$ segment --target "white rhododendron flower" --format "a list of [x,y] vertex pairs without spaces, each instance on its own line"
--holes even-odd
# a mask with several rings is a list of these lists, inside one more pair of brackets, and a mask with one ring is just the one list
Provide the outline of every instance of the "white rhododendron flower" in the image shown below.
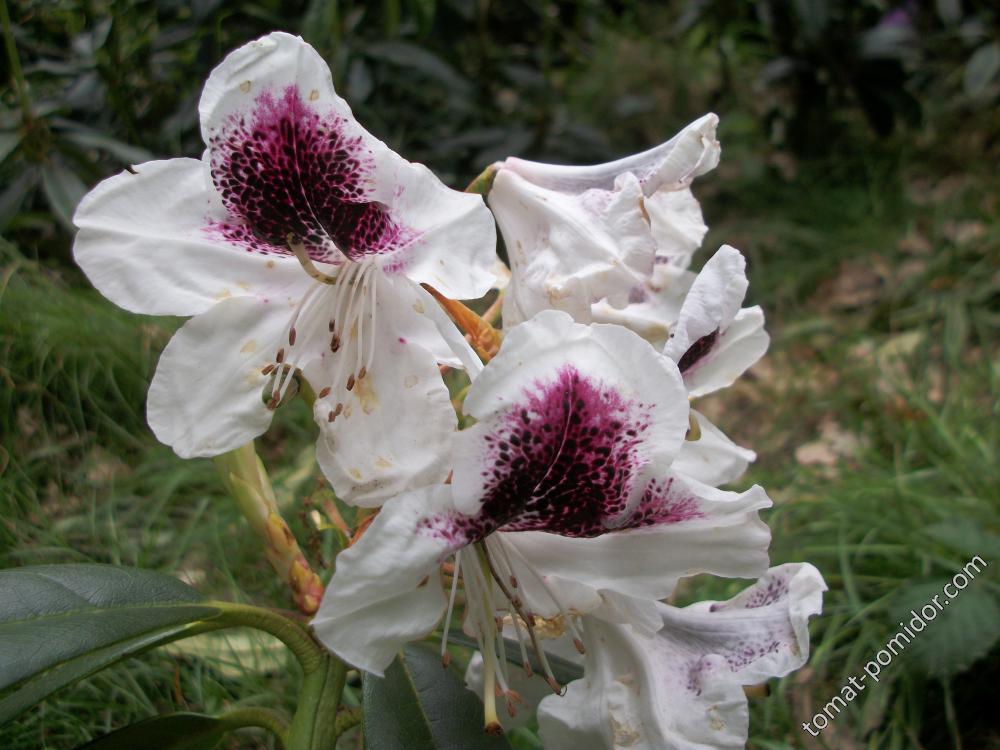
[[299,370],[315,393],[315,416],[322,429],[318,449],[320,463],[341,498],[372,505],[408,487],[443,480],[448,472],[441,459],[457,422],[437,363],[472,363],[472,353],[421,283],[453,299],[480,297],[494,284],[495,226],[481,197],[448,189],[426,167],[406,161],[361,127],[333,88],[330,71],[315,50],[295,36],[276,32],[234,51],[211,74],[198,105],[206,148],[202,160],[180,158],[146,163],[102,182],[80,203],[75,258],[97,288],[119,306],[144,314],[194,316],[175,334],[162,355],[148,397],[148,420],[156,436],[184,457],[216,455],[238,447],[265,431]]
[[577,750],[582,747],[639,750],[740,750],[746,746],[749,720],[747,702],[742,688],[793,672],[807,662],[809,651],[808,617],[820,613],[826,585],[818,571],[810,565],[792,563],[771,568],[761,580],[732,599],[722,602],[701,602],[682,608],[657,604],[662,626],[654,635],[628,624],[610,623],[587,617],[583,624],[585,635],[602,646],[586,652],[584,677],[569,684],[565,697],[544,697],[538,709],[540,733],[546,750]]
[[[769,532],[757,514],[771,502],[759,486],[739,494],[710,487],[672,469],[688,428],[688,396],[676,365],[635,334],[619,326],[576,324],[566,313],[548,311],[509,331],[499,353],[474,381],[465,400],[465,412],[478,422],[455,436],[452,483],[405,493],[387,502],[359,541],[339,555],[335,572],[313,625],[318,638],[345,660],[371,672],[382,673],[403,642],[429,634],[448,607],[439,576],[440,565],[453,555],[466,587],[466,629],[485,645],[488,715],[495,685],[505,691],[504,662],[495,652],[496,616],[561,618],[573,629],[572,612],[658,627],[655,600],[669,596],[679,578],[699,572],[755,578],[766,570]],[[530,628],[520,635],[521,647],[532,648],[536,637]]]
[[614,162],[589,167],[549,165],[510,158],[499,164],[488,199],[504,238],[513,276],[504,301],[504,326],[511,327],[546,309],[561,309],[580,322],[590,322],[590,305],[609,296],[626,303],[629,290],[642,285],[653,272],[656,261],[684,269],[706,232],[699,205],[688,189],[693,179],[717,166],[720,149],[715,137],[717,117],[711,113],[694,122],[669,141],[649,150]]
[[[509,676],[510,689],[518,694],[515,714],[498,717],[506,731],[526,724],[542,704],[539,720],[546,748],[643,748],[650,750],[701,748],[743,748],[747,738],[746,700],[741,689],[796,670],[806,662],[809,652],[808,617],[820,613],[825,584],[819,572],[809,564],[787,564],[771,568],[758,582],[727,602],[703,602],[683,608],[658,603],[656,632],[627,623],[612,623],[585,615],[580,618],[580,629],[602,648],[578,655],[566,627],[551,628],[538,635],[550,662],[585,675],[569,683],[566,697],[554,696],[542,676],[514,669]],[[466,685],[479,694],[483,689],[485,659],[476,652],[466,670]],[[513,623],[504,625],[503,633],[508,642],[514,639]]]

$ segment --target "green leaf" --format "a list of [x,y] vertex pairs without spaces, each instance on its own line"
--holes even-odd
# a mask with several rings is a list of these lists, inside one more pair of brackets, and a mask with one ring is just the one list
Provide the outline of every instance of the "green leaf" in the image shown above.
[[218,616],[223,611],[188,586],[168,576],[149,571],[101,565],[69,565],[35,566],[0,571],[0,725],[56,690],[128,656],[197,632],[198,623]]
[[967,95],[973,98],[979,98],[988,93],[990,86],[1000,72],[1000,42],[994,42],[984,45],[977,49],[967,62],[963,77],[963,86]]
[[18,146],[21,140],[20,133],[16,131],[10,131],[6,132],[0,132],[0,162],[3,162]]
[[47,199],[50,208],[55,215],[66,228],[73,232],[72,217],[79,202],[86,192],[86,187],[82,180],[60,160],[54,159],[41,168],[42,180],[42,187]]
[[[974,662],[988,653],[1000,637],[1000,608],[994,595],[973,580],[956,597],[950,598],[943,592],[943,587],[953,581],[950,577],[909,586],[900,591],[890,609],[894,624],[900,622],[909,627],[914,611],[919,614],[925,605],[929,605],[936,613],[903,649],[897,658],[913,662],[923,671],[933,676],[942,678],[961,673]],[[931,603],[935,595],[944,608],[940,610]]]
[[160,750],[210,750],[215,747],[229,729],[227,723],[222,719],[200,714],[182,712],[157,716],[128,726],[98,738],[77,749],[80,750],[135,750],[135,748],[156,748]]
[[443,668],[438,653],[422,644],[408,646],[388,668],[383,679],[365,673],[363,682],[364,732],[367,750],[509,750],[510,746],[505,738],[487,735],[484,730],[483,707],[476,695],[465,687],[463,679],[454,667]]
[[965,518],[956,518],[927,527],[925,531],[928,536],[954,550],[970,557],[980,555],[987,560],[1000,559],[1000,535],[989,531],[981,525],[971,519]]
[[98,131],[94,131],[71,121],[58,121],[67,129],[61,132],[67,140],[82,148],[91,148],[103,151],[125,164],[138,164],[155,159],[154,155],[146,149],[125,143]]

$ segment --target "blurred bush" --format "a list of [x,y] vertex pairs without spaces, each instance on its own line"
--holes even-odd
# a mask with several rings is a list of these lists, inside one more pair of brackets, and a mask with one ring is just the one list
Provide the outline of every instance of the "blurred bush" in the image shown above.
[[302,34],[330,61],[337,85],[367,127],[411,159],[426,162],[452,184],[461,184],[493,160],[515,153],[555,161],[592,161],[653,144],[707,108],[740,112],[727,131],[753,148],[772,147],[813,156],[932,121],[992,110],[1000,91],[999,13],[994,3],[939,0],[935,3],[820,0],[689,0],[683,3],[513,0],[499,4],[474,0],[383,0],[379,2],[170,0],[22,0],[4,8],[5,88],[0,111],[0,232],[44,256],[67,256],[71,214],[80,196],[101,177],[150,157],[201,153],[196,105],[205,76],[231,48],[276,28]]

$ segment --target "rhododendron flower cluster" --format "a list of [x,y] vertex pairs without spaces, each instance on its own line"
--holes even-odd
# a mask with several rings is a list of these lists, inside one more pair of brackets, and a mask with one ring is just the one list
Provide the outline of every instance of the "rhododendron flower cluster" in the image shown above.
[[[205,155],[140,164],[94,188],[77,209],[76,259],[95,286],[116,304],[138,313],[191,316],[164,349],[149,393],[147,418],[156,436],[183,457],[220,456],[242,448],[267,430],[275,411],[296,396],[311,402],[317,433],[316,464],[342,502],[370,510],[337,562],[311,626],[318,640],[349,665],[381,675],[407,641],[438,637],[446,665],[452,627],[478,643],[466,680],[482,696],[485,730],[497,733],[535,715],[546,748],[739,748],[746,740],[749,719],[742,687],[796,670],[809,656],[808,618],[820,611],[824,581],[808,563],[769,566],[770,531],[758,514],[772,505],[764,489],[724,490],[755,458],[693,408],[691,401],[730,385],[763,355],[769,343],[760,307],[742,307],[748,286],[744,257],[727,245],[706,259],[699,274],[688,270],[707,230],[691,184],[720,161],[715,115],[705,115],[658,147],[611,163],[587,167],[546,165],[511,157],[487,168],[480,193],[448,189],[425,166],[408,162],[358,124],[316,51],[296,37],[277,32],[232,52],[208,79],[199,106]],[[729,600],[678,607],[670,602],[680,580],[696,574],[758,580]],[[502,327],[463,305],[502,287]],[[581,676],[567,683],[550,667],[554,658],[573,664]],[[441,373],[461,369],[468,385],[450,394]],[[510,271],[497,259],[498,225]]]

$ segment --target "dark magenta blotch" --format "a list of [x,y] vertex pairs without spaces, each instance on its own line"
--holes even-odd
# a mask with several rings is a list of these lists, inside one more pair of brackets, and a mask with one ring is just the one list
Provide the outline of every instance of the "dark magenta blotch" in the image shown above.
[[474,541],[496,530],[508,532],[535,530],[573,537],[592,537],[619,530],[680,521],[700,516],[696,499],[669,479],[647,483],[635,507],[628,507],[641,470],[649,463],[642,446],[650,426],[650,406],[630,399],[566,365],[548,382],[539,381],[524,391],[523,400],[500,417],[498,429],[484,436],[482,474],[484,486],[482,510],[474,517],[455,513],[428,520],[423,526],[450,543],[457,540]]
[[320,261],[335,260],[340,252],[355,261],[369,254],[391,252],[412,241],[414,234],[392,220],[386,206],[370,199],[367,183],[373,172],[373,158],[360,135],[350,134],[346,119],[334,114],[320,114],[305,102],[297,86],[288,86],[278,99],[268,90],[257,96],[251,112],[231,115],[209,139],[212,180],[229,215],[226,220],[210,222],[208,231],[252,252],[267,254],[290,254],[286,241],[290,234],[303,243],[312,259]]

